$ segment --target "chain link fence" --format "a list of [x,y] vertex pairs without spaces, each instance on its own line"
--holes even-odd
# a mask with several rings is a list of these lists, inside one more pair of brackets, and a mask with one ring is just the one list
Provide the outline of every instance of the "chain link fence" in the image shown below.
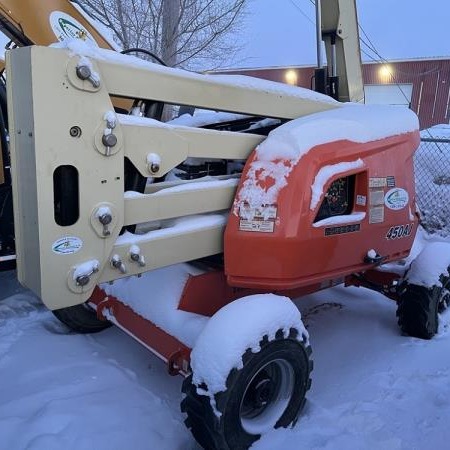
[[414,159],[416,186],[416,201],[421,213],[422,225],[429,233],[437,233],[445,237],[450,236],[450,126],[433,127],[421,132],[421,143],[415,154]]

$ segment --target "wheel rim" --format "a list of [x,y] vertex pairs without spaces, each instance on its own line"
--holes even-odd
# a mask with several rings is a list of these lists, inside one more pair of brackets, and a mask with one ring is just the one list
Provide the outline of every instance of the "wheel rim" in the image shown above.
[[247,433],[254,434],[261,434],[268,431],[274,427],[286,409],[292,397],[295,383],[295,376],[293,366],[285,360],[280,359],[276,359],[261,367],[253,376],[246,388],[243,397],[241,401],[239,413],[242,426]]

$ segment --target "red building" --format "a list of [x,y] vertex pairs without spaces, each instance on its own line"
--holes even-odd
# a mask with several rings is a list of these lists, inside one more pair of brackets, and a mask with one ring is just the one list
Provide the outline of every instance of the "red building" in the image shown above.
[[[385,64],[379,63],[363,63],[363,75],[365,87],[366,103],[389,104],[403,105],[412,109],[419,116],[421,129],[427,128],[433,125],[443,123],[449,123],[450,115],[449,107],[450,97],[450,57],[438,58],[417,59],[394,61]],[[220,73],[228,73],[241,74],[311,88],[313,82],[314,66],[293,66],[285,67],[238,69],[227,70]]]

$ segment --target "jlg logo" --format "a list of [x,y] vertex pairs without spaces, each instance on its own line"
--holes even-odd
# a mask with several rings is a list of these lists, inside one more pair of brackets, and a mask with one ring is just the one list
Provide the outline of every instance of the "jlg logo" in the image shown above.
[[94,39],[82,24],[81,24],[75,19],[69,15],[63,12],[57,11],[53,11],[50,16],[50,24],[52,29],[59,41],[64,41],[68,39],[80,39],[84,41],[88,41],[93,44],[97,45]]
[[386,193],[385,198],[385,203],[386,207],[392,210],[400,210],[404,208],[408,204],[409,198],[408,192],[401,188],[393,188]]

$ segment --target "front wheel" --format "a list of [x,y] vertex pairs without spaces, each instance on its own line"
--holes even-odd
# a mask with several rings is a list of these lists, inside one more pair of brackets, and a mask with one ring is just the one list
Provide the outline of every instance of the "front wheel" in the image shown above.
[[305,402],[305,395],[311,384],[310,374],[312,369],[311,348],[300,338],[298,330],[291,328],[287,338],[280,329],[271,341],[266,335],[260,342],[260,350],[254,354],[250,348],[242,356],[243,368],[231,370],[226,381],[227,390],[214,394],[213,401],[207,393],[207,385],[196,386],[192,381],[192,375],[186,378],[183,384],[183,391],[186,395],[180,407],[187,415],[186,424],[191,430],[197,441],[206,449],[236,450],[249,448],[261,435],[275,428],[290,426],[294,424]]
[[84,334],[89,333],[94,333],[102,331],[112,325],[111,323],[105,320],[100,320],[97,316],[94,310],[85,304],[81,304],[52,311],[55,316],[63,323],[75,332]]

